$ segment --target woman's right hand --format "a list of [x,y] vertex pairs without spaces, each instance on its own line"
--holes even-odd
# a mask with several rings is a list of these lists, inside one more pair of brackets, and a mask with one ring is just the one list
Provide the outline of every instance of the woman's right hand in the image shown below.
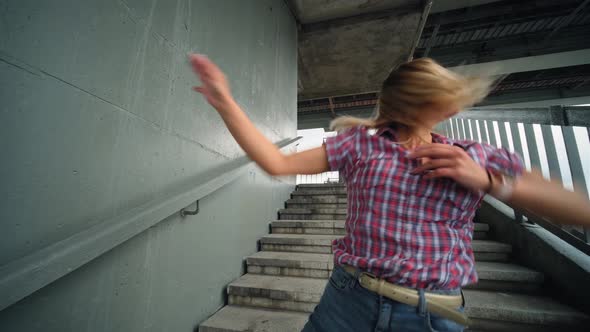
[[475,191],[484,191],[490,187],[490,179],[485,169],[478,164],[460,147],[437,143],[432,143],[419,146],[408,156],[413,159],[422,159],[427,158],[426,162],[411,171],[412,175],[423,174],[423,179],[449,178],[469,189]]
[[249,157],[259,165],[267,172],[272,175],[313,174],[324,172],[330,170],[324,146],[306,151],[297,153],[287,156],[283,155],[279,149],[263,135],[235,102],[231,94],[229,86],[224,74],[213,62],[203,55],[190,54],[189,58],[194,71],[200,77],[202,85],[192,89],[204,95],[209,103],[217,109],[230,132]]
[[206,99],[217,111],[221,112],[231,107],[234,102],[227,80],[220,68],[204,55],[198,54],[190,54],[189,59],[194,72],[198,75],[203,85],[199,86],[193,87],[194,90],[202,94]]

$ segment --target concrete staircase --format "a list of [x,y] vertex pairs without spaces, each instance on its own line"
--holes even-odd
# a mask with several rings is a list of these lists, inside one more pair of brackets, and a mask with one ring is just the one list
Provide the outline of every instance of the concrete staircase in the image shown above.
[[[342,185],[299,185],[279,214],[280,218],[271,223],[272,233],[260,239],[261,251],[246,258],[247,273],[230,284],[227,289],[229,304],[216,313],[199,327],[199,332],[278,332],[300,331],[320,299],[327,280],[333,267],[330,242],[344,234],[344,221],[346,214],[346,191]],[[473,245],[480,281],[464,291],[466,302],[466,311],[473,323],[469,331],[587,331],[589,321],[587,316],[542,294],[543,274],[510,262],[511,246],[488,239],[487,232],[489,228],[487,224],[476,223]]]

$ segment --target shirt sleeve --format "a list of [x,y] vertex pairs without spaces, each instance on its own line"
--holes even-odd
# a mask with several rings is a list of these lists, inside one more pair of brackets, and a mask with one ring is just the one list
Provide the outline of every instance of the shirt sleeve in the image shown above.
[[504,148],[497,148],[486,144],[482,145],[484,151],[486,163],[486,169],[495,173],[502,173],[512,177],[520,176],[523,172],[524,166],[522,159],[518,154],[510,152]]
[[336,136],[328,137],[325,142],[327,157],[331,171],[335,171],[346,172],[355,161],[357,153],[355,151],[357,136],[360,130],[358,127],[347,129],[339,133]]

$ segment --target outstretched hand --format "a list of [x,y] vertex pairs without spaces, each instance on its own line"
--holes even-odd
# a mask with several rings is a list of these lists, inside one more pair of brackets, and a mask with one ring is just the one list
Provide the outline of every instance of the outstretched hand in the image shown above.
[[478,164],[462,149],[458,147],[445,144],[435,143],[419,146],[408,156],[413,159],[428,158],[426,162],[413,170],[411,174],[424,174],[424,179],[431,179],[444,177],[452,179],[467,188],[476,191],[485,190],[489,188],[490,182],[486,170]]
[[232,103],[233,99],[226,77],[218,66],[205,56],[200,54],[190,54],[189,59],[194,72],[198,75],[201,81],[202,85],[200,86],[193,87],[194,90],[202,94],[213,107],[219,111],[223,110]]

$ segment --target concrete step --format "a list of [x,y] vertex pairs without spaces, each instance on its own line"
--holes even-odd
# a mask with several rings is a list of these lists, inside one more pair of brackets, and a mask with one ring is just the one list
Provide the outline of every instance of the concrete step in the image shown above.
[[342,198],[346,199],[347,195],[346,190],[336,189],[334,190],[296,190],[291,193],[291,198],[296,199],[303,198],[308,199],[312,198],[317,199],[335,199]]
[[339,197],[321,198],[314,196],[306,197],[301,195],[300,197],[288,199],[285,204],[338,204],[347,205],[347,197]]
[[346,215],[347,213],[347,209],[345,208],[286,208],[284,209],[280,209],[279,212],[281,214],[339,214]]
[[297,214],[283,213],[279,212],[279,218],[282,220],[346,220],[346,214]]
[[344,229],[345,220],[278,220],[271,222],[272,234],[320,234],[345,235],[345,227]]
[[[327,254],[332,253],[331,243],[334,239],[342,237],[341,235],[334,235],[328,234],[324,235],[306,234],[271,234],[263,236],[260,240],[262,251],[304,252],[311,253],[322,253]],[[510,245],[488,240],[474,240],[472,244],[475,254],[476,261],[506,261],[511,251]]]
[[488,239],[489,224],[479,223],[474,223],[474,230],[473,239],[476,240],[484,240]]
[[[480,331],[523,331],[513,327],[524,327],[525,329],[546,331],[548,327],[568,327],[583,326],[588,323],[588,317],[567,306],[558,303],[549,298],[518,294],[501,293],[473,290],[465,290],[466,312],[472,320],[471,328]],[[267,276],[263,275],[246,274],[228,286],[229,304],[235,305],[306,312],[311,312],[320,299],[327,281],[323,279]]]
[[220,310],[199,326],[199,332],[273,332],[277,331],[284,332],[300,332],[307,321],[309,316],[307,313],[246,307],[229,305]]
[[[261,251],[246,258],[248,273],[281,276],[320,278],[327,279],[333,268],[333,256],[329,254],[299,253],[281,252]],[[544,279],[542,273],[518,265],[484,261],[475,263],[479,278],[478,284],[467,287],[473,289],[483,289],[499,291],[530,292],[538,290]]]
[[345,203],[340,204],[333,203],[335,204],[329,203],[286,203],[286,208],[305,209],[347,209],[347,204]]
[[471,329],[481,331],[521,331],[525,332],[540,331],[586,331],[590,322],[590,317],[568,306],[562,304],[548,297],[498,292],[493,292],[474,290],[465,290],[466,311],[472,322]]
[[305,190],[309,191],[318,190],[332,190],[336,189],[341,190],[345,190],[346,188],[347,187],[343,184],[334,183],[331,183],[327,184],[301,184],[296,186],[296,190]]
[[[277,234],[326,234],[345,235],[345,220],[284,220],[282,219],[271,222],[272,233]],[[488,224],[478,223],[474,223],[474,239],[486,239],[489,228]]]
[[246,258],[247,268],[248,273],[282,276],[290,276],[301,277],[320,278],[327,279],[333,268],[333,255],[329,254],[305,253],[279,252],[267,251],[260,251]]
[[[276,220],[272,222],[273,229],[276,228],[344,228],[345,221],[341,220],[288,220],[282,219],[280,220]],[[474,231],[486,232],[489,231],[489,225],[484,223],[474,223]]]
[[542,286],[544,279],[543,273],[519,265],[507,263],[494,262],[478,261],[476,267],[479,279],[478,283],[467,287],[467,289],[473,289],[488,290],[521,293],[532,293],[538,291]]
[[314,253],[321,253],[328,254],[332,253],[331,245],[333,240],[342,237],[341,235],[329,235],[291,234],[270,234],[262,237],[260,240],[261,247],[263,251],[301,252]]
[[327,281],[326,279],[287,277],[259,275],[253,274],[246,274],[229,284],[227,289],[228,297],[228,301],[230,305],[239,305],[264,308],[288,310],[311,313],[319,301]]
[[[216,313],[206,321],[199,326],[199,332],[274,332],[278,331],[285,332],[298,332],[302,330],[310,314],[300,312],[228,305]],[[526,324],[511,323],[504,321],[491,321],[480,319],[473,319],[475,325],[477,330],[472,328],[465,331],[467,332],[492,331],[507,331],[530,332],[537,331],[546,332],[559,330],[560,326],[551,325],[539,326],[539,324],[530,325]],[[586,326],[565,325],[566,331],[585,331]]]
[[321,188],[309,189],[305,188],[303,189],[299,189],[299,188],[292,192],[292,195],[297,196],[309,196],[314,197],[312,196],[339,195],[345,195],[347,194],[347,190],[343,187],[334,187],[330,188]]
[[345,220],[347,211],[346,209],[339,209],[321,208],[317,209],[299,208],[287,208],[285,209],[281,209],[278,213],[281,220],[285,219],[286,220]]

